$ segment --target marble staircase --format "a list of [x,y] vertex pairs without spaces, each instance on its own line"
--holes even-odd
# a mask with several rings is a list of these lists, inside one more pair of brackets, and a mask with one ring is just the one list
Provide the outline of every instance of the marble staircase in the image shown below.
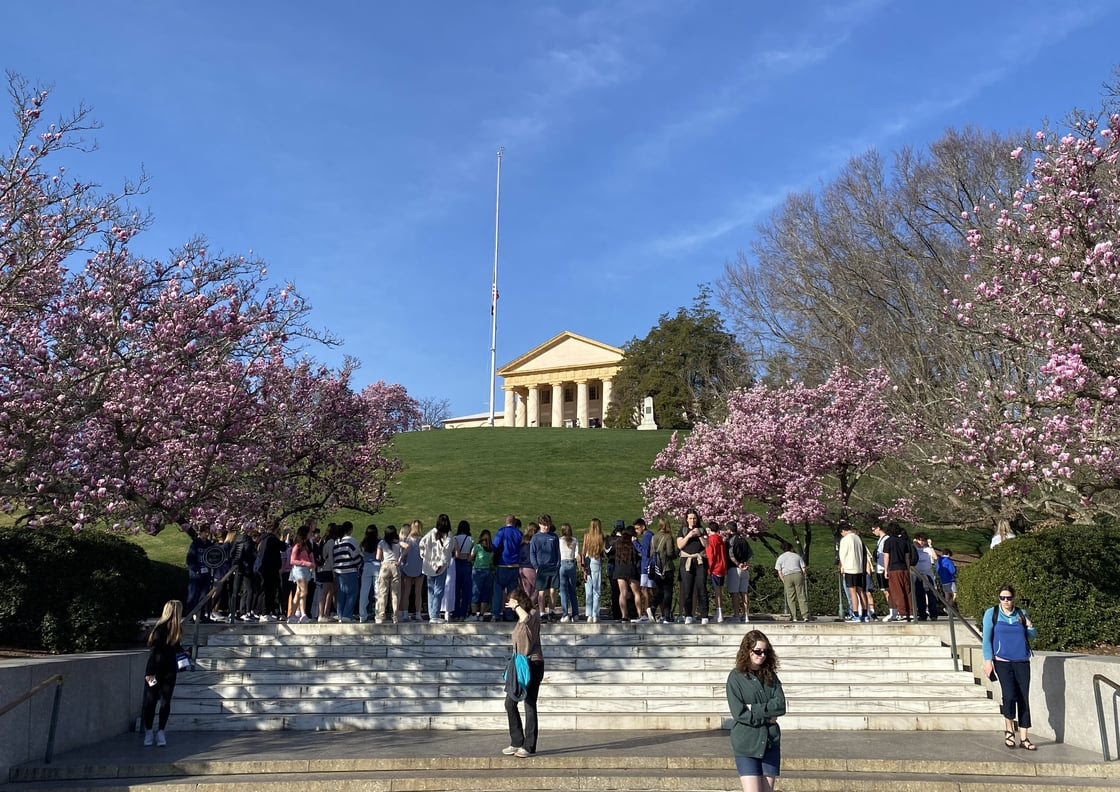
[[[576,729],[709,730],[729,725],[723,687],[742,636],[752,626],[766,631],[778,653],[790,712],[782,719],[783,730],[1000,730],[998,707],[967,671],[956,671],[938,628],[930,624],[763,623],[759,624],[547,624],[541,629],[547,667],[540,705],[541,730]],[[437,624],[294,624],[206,625],[201,628],[195,670],[181,673],[175,693],[174,714],[177,730],[500,730],[505,728],[501,674],[509,657],[509,624],[472,623]]]

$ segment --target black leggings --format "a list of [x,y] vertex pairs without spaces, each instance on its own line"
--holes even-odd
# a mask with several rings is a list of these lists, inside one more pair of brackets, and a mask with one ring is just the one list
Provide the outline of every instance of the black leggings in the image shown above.
[[538,694],[544,674],[544,660],[530,660],[529,665],[530,679],[526,687],[527,693],[525,700],[525,722],[523,730],[517,702],[507,696],[505,702],[511,745],[516,748],[524,748],[530,753],[535,753],[537,745],[538,728],[537,703]]
[[155,685],[144,684],[144,695],[142,707],[142,715],[144,730],[152,730],[157,702],[160,702],[159,731],[164,731],[170,714],[171,701],[177,678],[176,673],[161,677],[157,676]]
[[1008,661],[996,660],[993,665],[1000,685],[1002,696],[1001,714],[1008,720],[1015,721],[1020,729],[1028,729],[1032,726],[1029,705],[1030,673],[1030,661]]

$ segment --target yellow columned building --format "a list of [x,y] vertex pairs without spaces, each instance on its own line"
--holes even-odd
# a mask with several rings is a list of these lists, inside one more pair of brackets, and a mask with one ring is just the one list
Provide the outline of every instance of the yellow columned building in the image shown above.
[[[611,400],[612,384],[625,352],[621,349],[568,331],[564,331],[498,369],[497,374],[503,378],[504,408],[500,418],[495,417],[495,425],[521,427],[586,427],[601,426]],[[486,425],[487,415],[475,415],[447,420],[444,425],[448,428]]]

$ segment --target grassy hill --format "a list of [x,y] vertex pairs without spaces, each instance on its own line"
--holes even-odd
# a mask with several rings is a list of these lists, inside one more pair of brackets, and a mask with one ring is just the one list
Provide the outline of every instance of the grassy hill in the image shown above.
[[[507,513],[515,513],[526,523],[547,511],[557,525],[569,521],[580,537],[592,517],[599,517],[609,527],[616,518],[631,521],[643,513],[639,483],[650,475],[654,456],[669,443],[671,431],[627,431],[552,429],[481,428],[407,433],[396,436],[395,445],[406,467],[391,489],[395,502],[376,517],[344,510],[335,519],[354,521],[359,539],[370,521],[381,527],[420,519],[429,528],[439,513],[448,513],[454,526],[461,518],[470,521],[475,537],[481,528],[498,529]],[[181,532],[170,528],[156,537],[137,537],[152,559],[183,563],[188,541]]]
[[[481,428],[408,433],[397,436],[395,443],[405,468],[391,489],[395,502],[375,517],[343,510],[334,519],[354,521],[358,538],[368,523],[399,525],[418,518],[429,528],[439,513],[448,513],[454,526],[461,518],[470,521],[475,537],[482,528],[498,529],[510,511],[527,523],[546,511],[557,525],[569,521],[580,537],[592,517],[599,517],[609,529],[615,519],[633,520],[643,512],[639,484],[651,475],[652,459],[669,442],[671,431]],[[183,533],[170,528],[156,537],[137,537],[153,559],[182,565],[189,540]],[[930,531],[936,547],[950,546],[955,553],[977,554],[988,545],[986,532]],[[831,535],[819,529],[814,538],[811,565],[831,566],[833,556]]]

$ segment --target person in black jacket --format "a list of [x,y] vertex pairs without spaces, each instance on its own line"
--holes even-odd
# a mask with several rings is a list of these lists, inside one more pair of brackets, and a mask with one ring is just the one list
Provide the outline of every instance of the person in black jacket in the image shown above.
[[182,603],[176,599],[166,602],[161,617],[149,634],[148,644],[151,648],[146,666],[142,716],[144,731],[144,746],[151,746],[153,742],[153,725],[157,701],[160,705],[158,730],[154,736],[156,746],[166,746],[165,728],[170,714],[170,705],[178,673],[177,655],[183,651],[180,641],[181,637]]
[[280,571],[282,566],[285,543],[278,537],[280,522],[277,518],[266,527],[257,545],[256,554],[256,566],[262,590],[258,600],[263,602],[257,611],[263,621],[274,621],[281,613],[281,605],[279,598],[281,587]]

